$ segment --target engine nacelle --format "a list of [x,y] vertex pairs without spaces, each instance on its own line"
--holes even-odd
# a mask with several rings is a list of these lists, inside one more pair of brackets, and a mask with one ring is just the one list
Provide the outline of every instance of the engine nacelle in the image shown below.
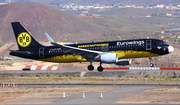
[[131,59],[121,59],[117,61],[116,64],[117,65],[123,66],[128,65],[132,64],[131,63]]
[[115,64],[117,62],[118,58],[116,53],[105,53],[101,55],[100,58],[101,63],[106,63],[113,64],[111,63]]

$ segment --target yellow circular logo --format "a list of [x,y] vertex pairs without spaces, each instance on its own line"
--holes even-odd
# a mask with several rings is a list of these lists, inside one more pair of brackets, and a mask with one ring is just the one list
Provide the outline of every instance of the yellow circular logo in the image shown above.
[[30,45],[32,39],[30,35],[28,33],[24,32],[23,32],[19,34],[17,38],[17,40],[18,44],[22,47],[26,47]]

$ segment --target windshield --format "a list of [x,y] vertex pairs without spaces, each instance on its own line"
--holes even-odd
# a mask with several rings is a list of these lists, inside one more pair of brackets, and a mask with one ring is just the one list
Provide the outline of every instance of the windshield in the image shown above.
[[157,45],[168,45],[164,42],[158,42]]

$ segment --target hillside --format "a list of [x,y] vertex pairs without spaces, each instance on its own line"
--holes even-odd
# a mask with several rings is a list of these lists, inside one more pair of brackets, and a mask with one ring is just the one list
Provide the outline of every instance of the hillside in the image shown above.
[[[124,32],[127,35],[136,34],[137,36],[135,37],[139,38],[139,31],[136,31],[136,29],[142,30],[145,34],[146,33],[143,37],[146,37],[146,34],[148,34],[145,29],[148,27],[148,31],[151,30],[150,35],[154,29],[149,27],[149,26],[130,21],[122,19],[116,19],[112,17],[104,18],[103,16],[97,17],[90,17],[84,16],[83,18],[81,17],[74,16],[64,12],[52,7],[36,3],[28,2],[21,2],[17,3],[12,3],[4,5],[0,5],[0,37],[0,42],[4,42],[15,41],[13,35],[13,33],[10,22],[18,21],[22,23],[28,30],[31,30],[31,32],[35,37],[39,41],[47,41],[47,40],[44,34],[46,32],[50,34],[57,41],[69,41],[73,42],[80,41],[91,41],[95,39],[100,39],[104,38],[108,36],[115,36],[115,39],[121,35],[125,35]],[[124,26],[127,29],[131,29],[132,25],[137,27],[132,30],[124,30]],[[114,26],[114,28],[110,27],[107,27],[106,23],[107,21],[109,26]],[[94,19],[92,20],[94,21],[90,21],[85,18],[93,18],[90,20]],[[99,23],[102,19],[103,24],[99,24]],[[121,24],[116,24],[118,23],[123,23]]]
[[81,17],[84,19],[99,26],[99,27],[103,27],[107,29],[105,30],[109,30],[107,31],[109,32],[104,34],[104,38],[101,40],[117,40],[117,37],[120,40],[127,39],[131,39],[131,38],[135,39],[139,38],[154,37],[158,38],[160,37],[154,34],[156,31],[157,33],[160,31],[155,28],[156,27],[150,27],[152,26],[142,24],[137,22],[127,20],[120,18],[109,16],[102,15],[102,16],[91,18],[93,17]]
[[[112,8],[114,9],[109,9],[105,11],[91,11],[88,13],[95,14],[99,14],[113,16],[121,18],[132,21],[135,21],[140,23],[149,25],[153,26],[157,26],[171,28],[175,26],[176,24],[176,27],[179,23],[180,12],[179,11],[163,9],[152,9],[136,8]],[[165,15],[168,13],[169,14],[173,14],[174,16],[169,17]],[[148,17],[149,16],[151,17]]]
[[97,30],[99,29],[98,28],[77,17],[74,16],[61,11],[52,7],[47,6],[40,4],[28,2],[23,2],[19,3],[12,3],[5,5],[1,5],[0,8],[0,24],[1,22],[0,29],[0,41],[8,42],[10,41],[14,41],[14,38],[12,38],[13,33],[12,30],[10,22],[18,21],[22,23],[27,29],[31,30],[31,32],[38,40],[42,41],[46,41],[46,39],[44,33],[46,32],[53,36],[54,39],[61,41],[65,41],[69,39],[73,39],[75,40],[79,39],[83,40],[85,38],[84,35],[89,36],[93,36],[100,37],[101,34],[102,36],[102,32]]
[[[117,3],[126,4],[124,5],[129,4],[136,4],[148,6],[146,5],[162,4],[179,4],[180,2],[179,0],[12,0],[15,2],[29,1],[33,2],[37,2],[50,5],[51,4],[59,5],[60,4],[66,4],[73,3],[86,5],[97,4],[110,4]],[[0,2],[4,2],[6,0],[0,0]]]

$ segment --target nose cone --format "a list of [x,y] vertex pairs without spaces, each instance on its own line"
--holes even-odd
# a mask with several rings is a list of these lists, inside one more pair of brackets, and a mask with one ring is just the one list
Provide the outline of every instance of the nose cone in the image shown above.
[[169,44],[168,49],[169,53],[173,52],[174,50],[174,48],[170,45]]

